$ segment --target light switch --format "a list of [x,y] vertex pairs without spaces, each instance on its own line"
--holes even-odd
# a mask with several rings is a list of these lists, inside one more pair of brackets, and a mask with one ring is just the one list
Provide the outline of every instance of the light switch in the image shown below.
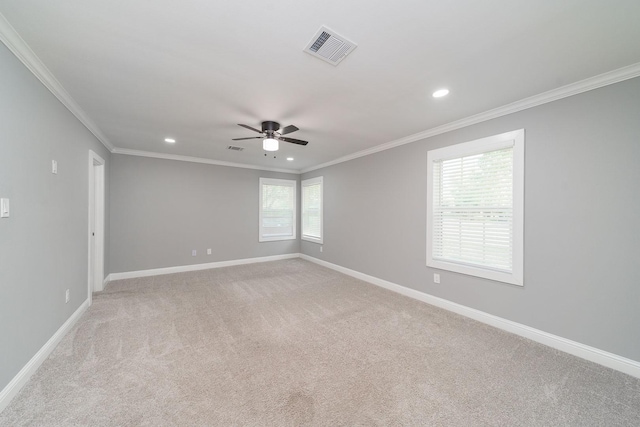
[[3,218],[8,218],[10,215],[10,208],[9,199],[7,198],[1,198],[0,201],[0,217]]
[[58,169],[57,162],[56,160],[52,160],[52,172],[53,174],[57,174],[58,173]]

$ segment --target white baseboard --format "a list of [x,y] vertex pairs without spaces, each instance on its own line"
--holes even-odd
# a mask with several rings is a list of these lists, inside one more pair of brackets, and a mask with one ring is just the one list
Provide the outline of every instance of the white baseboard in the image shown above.
[[[90,305],[90,300],[87,299],[32,358],[0,393],[0,413],[4,409],[17,394],[46,359],[61,340],[87,309]],[[300,257],[299,253],[289,254],[225,261],[173,267],[118,273],[111,273],[104,279],[103,284],[105,287],[110,281],[115,280],[192,271],[246,264],[282,260]]]
[[190,265],[161,268],[128,272],[114,273],[108,274],[106,281],[108,282],[116,280],[144,277],[193,271],[240,265],[297,258],[301,255],[297,253],[288,254],[260,257],[244,259],[224,261]]
[[0,393],[0,412],[3,411],[42,364],[48,357],[62,339],[69,331],[87,309],[89,306],[89,301],[87,298],[80,306],[31,359],[6,386]]
[[301,253],[300,258],[313,262],[353,277],[412,298],[444,309],[532,340],[556,349],[607,367],[635,377],[640,378],[640,362],[636,361],[558,336],[509,320],[409,288],[372,276],[315,258]]
[[[456,313],[532,340],[556,349],[613,369],[635,377],[640,378],[640,362],[633,360],[570,340],[515,322],[409,288],[344,267],[303,254],[288,254],[174,267],[110,274],[105,280],[105,284],[112,280],[158,275],[254,263],[296,258],[300,258],[409,297]],[[0,411],[1,413],[41,365],[73,326],[89,306],[89,300],[85,300],[82,304],[9,383],[0,393]]]

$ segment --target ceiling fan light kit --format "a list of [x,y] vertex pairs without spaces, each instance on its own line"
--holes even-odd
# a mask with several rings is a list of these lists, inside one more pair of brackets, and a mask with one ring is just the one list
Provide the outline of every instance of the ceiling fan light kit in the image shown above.
[[279,148],[279,143],[277,139],[271,138],[267,138],[263,140],[263,149],[266,151],[277,151]]
[[308,141],[285,137],[281,136],[300,130],[296,126],[292,125],[287,126],[281,129],[279,123],[272,121],[265,121],[261,123],[262,131],[244,124],[237,124],[240,126],[258,133],[263,134],[263,136],[258,137],[238,138],[232,139],[235,141],[253,139],[263,139],[263,149],[266,151],[277,151],[279,148],[279,140],[304,146],[308,144]]

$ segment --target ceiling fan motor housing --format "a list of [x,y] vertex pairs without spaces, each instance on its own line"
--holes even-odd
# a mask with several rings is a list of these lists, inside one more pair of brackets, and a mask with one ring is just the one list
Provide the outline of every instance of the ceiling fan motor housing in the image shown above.
[[280,124],[276,122],[272,121],[266,121],[262,122],[262,131],[267,133],[268,134],[272,134],[280,129]]

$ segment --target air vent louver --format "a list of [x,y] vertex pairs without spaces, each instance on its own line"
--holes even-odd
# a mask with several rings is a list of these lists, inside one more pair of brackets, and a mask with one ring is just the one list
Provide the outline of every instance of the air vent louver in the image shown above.
[[357,47],[355,43],[350,41],[331,30],[323,26],[317,32],[305,48],[304,51],[325,61],[335,66]]
[[243,151],[244,149],[243,147],[233,146],[229,145],[227,149],[229,150],[236,151]]

